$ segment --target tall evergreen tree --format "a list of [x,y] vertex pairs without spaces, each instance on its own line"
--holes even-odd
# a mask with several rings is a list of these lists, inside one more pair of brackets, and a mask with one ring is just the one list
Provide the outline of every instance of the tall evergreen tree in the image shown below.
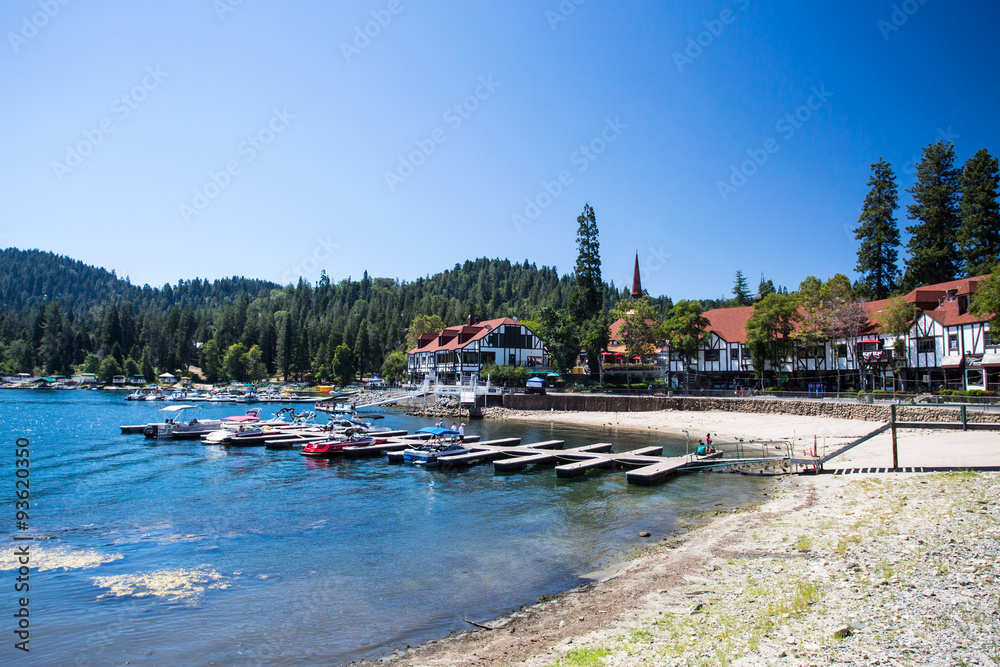
[[65,326],[62,309],[59,300],[54,300],[45,309],[44,333],[40,351],[40,361],[46,373],[63,373],[68,367],[68,362],[65,356]]
[[608,343],[607,325],[602,316],[604,301],[604,288],[601,276],[601,263],[599,249],[599,234],[594,210],[586,203],[582,214],[577,218],[578,226],[577,236],[578,254],[575,270],[575,283],[570,305],[571,317],[581,330],[580,339],[586,349],[589,369],[592,377],[597,377],[601,374],[600,355]]
[[958,273],[959,261],[956,246],[956,237],[959,224],[958,203],[960,183],[960,171],[954,167],[954,150],[951,143],[939,141],[924,148],[922,160],[917,164],[917,182],[908,191],[913,197],[915,203],[908,206],[908,217],[918,222],[905,228],[912,235],[907,247],[911,255],[907,264],[907,282],[910,287],[953,280]]
[[121,345],[122,339],[122,328],[117,307],[112,303],[105,311],[102,336],[102,346],[105,352],[109,352],[115,343]]
[[369,337],[369,330],[367,318],[359,326],[357,336],[353,350],[357,369],[360,376],[364,376],[368,371],[371,366],[371,349]]
[[735,306],[745,306],[752,305],[753,301],[753,297],[749,291],[747,279],[739,268],[736,272],[733,290],[734,297],[733,302]]
[[970,277],[990,272],[1000,259],[1000,213],[998,209],[998,186],[1000,182],[1000,172],[997,158],[991,156],[987,149],[982,149],[965,163],[961,177],[962,196],[960,206],[961,220],[957,236],[963,271]]
[[884,299],[893,287],[893,280],[897,271],[898,249],[900,237],[895,214],[898,204],[898,190],[891,164],[881,159],[872,165],[872,174],[868,182],[870,189],[865,198],[858,226],[855,230],[856,238],[861,241],[856,270],[863,276],[862,281],[877,299]]
[[581,215],[577,218],[578,226],[577,236],[578,256],[575,268],[575,285],[571,299],[571,310],[575,321],[581,322],[594,317],[601,312],[603,305],[603,292],[602,285],[599,234],[594,211],[587,203]]

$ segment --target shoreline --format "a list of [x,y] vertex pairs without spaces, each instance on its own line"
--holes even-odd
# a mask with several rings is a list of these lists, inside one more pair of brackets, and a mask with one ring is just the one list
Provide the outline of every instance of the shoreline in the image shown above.
[[[609,664],[789,664],[785,660],[912,664],[950,650],[954,660],[979,660],[980,664],[1000,664],[1000,651],[988,656],[990,646],[954,626],[915,620],[907,635],[938,636],[933,642],[919,637],[903,646],[882,612],[908,608],[895,600],[934,608],[935,618],[984,606],[1000,607],[1000,529],[1000,475],[994,472],[929,474],[852,474],[859,466],[891,463],[887,432],[830,461],[827,474],[776,477],[764,505],[737,509],[684,531],[682,535],[641,549],[645,552],[614,566],[600,579],[481,624],[492,630],[473,628],[360,665],[389,664],[398,666],[501,665]],[[778,440],[786,433],[801,441],[823,436],[829,448],[869,433],[876,423],[789,416],[722,413],[529,413],[504,418],[680,434],[701,426],[717,440],[736,438]],[[900,430],[900,464],[959,468],[1000,464],[999,434]],[[949,520],[957,516],[962,529],[966,513],[983,525],[962,533],[961,548],[955,547]],[[1000,633],[1000,619],[976,619],[984,639]],[[945,566],[929,573],[922,560],[940,554]],[[975,585],[974,597],[946,592]],[[768,609],[783,609],[778,615],[758,613]]]
[[[371,663],[411,666],[550,665],[562,663],[624,665],[699,663],[749,665],[843,662],[851,664],[916,664],[950,655],[947,664],[996,664],[994,637],[1000,630],[1000,618],[988,612],[1000,603],[1000,579],[997,572],[1000,474],[894,474],[849,477],[830,475],[784,477],[776,483],[773,498],[760,507],[721,516],[674,541],[654,547],[606,579],[584,585],[483,624],[493,630],[471,629]],[[899,617],[909,607],[919,607],[921,615]]]

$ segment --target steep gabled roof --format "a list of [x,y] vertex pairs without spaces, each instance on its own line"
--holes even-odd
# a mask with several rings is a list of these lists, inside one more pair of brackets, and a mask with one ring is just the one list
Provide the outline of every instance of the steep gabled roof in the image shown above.
[[[433,340],[425,346],[411,349],[408,354],[437,352],[442,351],[454,351],[465,347],[474,342],[486,337],[491,332],[501,325],[509,325],[522,326],[524,325],[508,317],[482,321],[474,325],[459,325],[448,327],[437,333],[421,335],[420,340],[433,336]],[[447,343],[439,343],[441,336],[448,337]]]
[[746,343],[747,338],[745,327],[747,322],[753,314],[754,306],[742,306],[741,307],[714,309],[704,312],[703,316],[709,320],[708,330],[715,334],[720,338],[731,343]]

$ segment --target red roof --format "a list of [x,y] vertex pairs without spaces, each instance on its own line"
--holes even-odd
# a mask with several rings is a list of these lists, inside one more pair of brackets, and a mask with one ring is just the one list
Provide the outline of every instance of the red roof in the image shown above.
[[[409,350],[408,354],[444,351],[453,351],[461,349],[474,342],[486,337],[490,332],[503,325],[524,326],[511,318],[499,318],[491,320],[483,321],[471,326],[463,325],[448,327],[434,334],[424,334],[418,340],[422,341],[427,337],[428,343],[422,347],[418,342],[418,347]],[[445,342],[440,341],[444,338]]]
[[753,314],[754,306],[714,309],[702,313],[710,321],[707,329],[725,341],[732,343],[745,343],[747,339],[745,328],[747,322]]

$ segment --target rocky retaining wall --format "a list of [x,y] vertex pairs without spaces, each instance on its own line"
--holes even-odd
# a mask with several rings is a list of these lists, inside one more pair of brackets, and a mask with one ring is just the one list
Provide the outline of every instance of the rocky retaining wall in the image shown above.
[[[634,412],[667,410],[682,411],[713,411],[814,416],[888,423],[890,417],[890,406],[873,404],[826,401],[801,401],[760,398],[724,398],[637,396],[622,396],[579,394],[535,395],[512,394],[504,396],[504,408],[508,410],[615,412]],[[911,422],[960,422],[960,408],[919,408],[902,405],[897,408],[897,420]],[[986,412],[970,406],[967,410],[967,421],[977,423],[1000,422],[1000,413]]]

